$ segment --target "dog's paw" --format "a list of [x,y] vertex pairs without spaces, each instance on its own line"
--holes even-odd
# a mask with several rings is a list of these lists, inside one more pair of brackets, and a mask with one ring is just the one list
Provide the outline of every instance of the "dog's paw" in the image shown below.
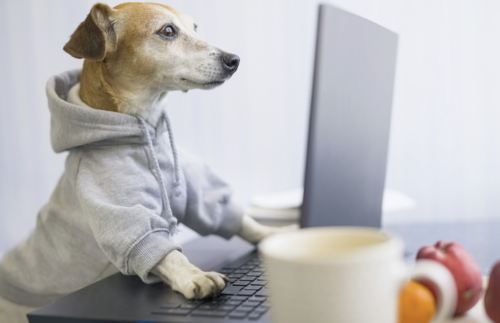
[[187,299],[201,299],[218,295],[225,287],[229,280],[226,276],[215,272],[207,272],[199,271],[199,273],[192,275],[187,275],[178,279],[171,284],[172,289],[183,294]]
[[215,272],[205,272],[190,263],[184,255],[175,249],[169,254],[153,268],[151,272],[159,277],[170,286],[173,290],[183,294],[187,299],[198,299],[218,295],[225,287],[230,280],[222,274]]
[[238,235],[247,241],[253,244],[257,244],[264,238],[273,234],[296,230],[300,227],[296,224],[283,227],[273,227],[261,225],[248,215],[244,215],[242,220],[242,224]]
[[271,235],[292,231],[298,230],[299,229],[299,225],[297,224],[293,224],[291,225],[280,227],[275,227],[263,226],[260,235],[261,236],[257,235],[259,238],[257,242],[259,242],[263,239]]

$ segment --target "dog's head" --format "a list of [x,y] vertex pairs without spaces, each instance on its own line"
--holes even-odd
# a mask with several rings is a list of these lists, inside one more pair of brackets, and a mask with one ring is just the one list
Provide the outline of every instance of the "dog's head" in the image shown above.
[[191,17],[187,16],[168,6],[150,3],[125,3],[112,8],[105,4],[96,3],[83,23],[81,23],[64,47],[65,51],[74,57],[94,61],[102,61],[110,77],[117,76],[123,87],[133,86],[138,82],[146,82],[162,91],[201,89],[210,89],[222,84],[238,69],[239,57],[223,51],[201,39],[197,33],[197,27]]

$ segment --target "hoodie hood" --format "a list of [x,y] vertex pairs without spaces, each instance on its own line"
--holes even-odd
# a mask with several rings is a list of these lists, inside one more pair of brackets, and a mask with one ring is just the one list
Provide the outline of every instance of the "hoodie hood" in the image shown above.
[[88,107],[78,106],[67,102],[69,90],[80,81],[80,76],[81,70],[73,70],[51,77],[48,81],[46,87],[46,91],[48,99],[48,104],[51,114],[51,142],[53,150],[58,153],[74,148],[85,145],[111,145],[127,143],[147,143],[147,139],[144,134],[143,127],[145,126],[153,140],[157,134],[161,134],[165,130],[162,118],[161,117],[155,129],[148,123],[143,125],[139,119],[129,115],[116,112],[95,109]]
[[80,81],[80,70],[76,70],[57,75],[49,79],[46,88],[49,108],[51,112],[51,141],[54,152],[60,152],[83,146],[111,146],[129,144],[143,144],[147,146],[151,158],[156,179],[159,186],[163,205],[167,211],[165,218],[168,223],[169,232],[173,234],[177,232],[177,221],[172,212],[169,198],[165,187],[165,183],[154,147],[153,141],[168,129],[174,164],[173,171],[176,190],[179,191],[179,172],[178,157],[169,121],[166,113],[161,114],[155,129],[140,117],[136,117],[120,113],[95,109],[87,106],[76,105],[68,102],[68,95],[72,87]]

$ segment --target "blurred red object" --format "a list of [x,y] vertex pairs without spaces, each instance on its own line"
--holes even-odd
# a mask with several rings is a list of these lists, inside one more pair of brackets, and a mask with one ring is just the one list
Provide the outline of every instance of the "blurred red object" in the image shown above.
[[[438,262],[447,267],[454,277],[457,287],[457,307],[454,315],[463,314],[474,306],[478,302],[481,297],[482,289],[482,276],[480,268],[476,262],[463,246],[455,242],[438,241],[434,246],[425,246],[420,249],[417,255],[417,259],[430,259]],[[427,287],[435,294],[435,287],[427,281],[421,281]]]
[[489,279],[488,285],[484,299],[484,303],[486,312],[489,317],[496,323],[500,323],[500,260],[494,266],[491,271]]

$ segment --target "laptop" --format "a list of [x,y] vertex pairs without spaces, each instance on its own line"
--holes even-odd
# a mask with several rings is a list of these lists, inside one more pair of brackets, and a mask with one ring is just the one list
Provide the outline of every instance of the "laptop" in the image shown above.
[[[384,190],[397,45],[396,34],[370,21],[329,5],[320,5],[319,11],[314,75],[309,128],[303,204],[300,222],[302,227],[325,226],[381,226],[383,190]],[[77,291],[28,314],[30,323],[59,322],[188,322],[193,323],[216,322],[234,323],[239,322],[270,322],[267,298],[265,269],[260,262],[256,248],[236,237],[228,241],[214,236],[194,240],[182,248],[192,263],[204,270],[214,270],[225,274],[232,280],[221,294],[213,298],[190,301],[164,284],[145,285],[138,277],[116,274]]]

